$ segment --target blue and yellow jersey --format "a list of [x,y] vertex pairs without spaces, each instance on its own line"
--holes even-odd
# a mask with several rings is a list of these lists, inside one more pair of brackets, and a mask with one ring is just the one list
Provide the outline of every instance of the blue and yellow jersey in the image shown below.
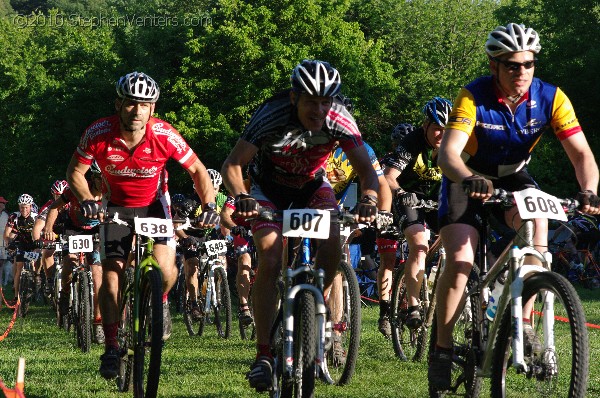
[[[326,171],[326,175],[333,188],[338,203],[343,202],[347,191],[350,185],[356,176],[355,172],[342,148],[338,147],[333,151],[332,151],[327,161]],[[378,177],[384,175],[376,155],[373,149],[365,142],[364,145],[367,150],[372,165],[375,170]]]
[[560,141],[582,131],[571,103],[562,90],[535,77],[530,88],[513,113],[502,101],[495,87],[493,76],[486,76],[477,79],[461,89],[453,107],[446,129],[457,129],[468,134],[469,138],[462,155],[467,166],[474,172],[491,177],[500,177],[512,174],[524,167],[529,160],[531,152],[540,139],[546,128],[551,127]]

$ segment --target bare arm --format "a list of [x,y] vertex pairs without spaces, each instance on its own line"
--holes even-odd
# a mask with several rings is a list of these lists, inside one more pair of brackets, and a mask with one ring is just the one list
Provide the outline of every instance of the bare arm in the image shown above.
[[47,215],[46,221],[44,226],[43,231],[44,236],[48,237],[49,236],[53,236],[53,227],[55,223],[59,213],[64,207],[66,204],[62,197],[58,197],[51,205]]
[[589,146],[584,134],[579,133],[571,136],[561,142],[564,149],[573,165],[578,182],[581,190],[590,190],[596,194],[597,194],[599,179],[599,170],[594,155]]
[[221,171],[224,183],[231,195],[235,197],[241,193],[246,191],[243,178],[243,167],[248,164],[258,151],[258,147],[240,138],[223,164]]
[[438,155],[438,165],[446,176],[453,181],[459,183],[473,174],[466,166],[461,157],[461,154],[468,140],[468,135],[462,131],[454,129],[448,129],[444,133]]
[[372,165],[367,150],[363,145],[344,152],[359,177],[362,195],[371,195],[377,197],[380,188],[379,184],[379,180]]
[[390,167],[385,167],[384,170],[384,176],[389,187],[391,191],[394,191],[401,188],[398,183],[397,180],[401,173],[400,171],[394,168]]
[[196,192],[201,201],[203,205],[210,202],[215,202],[215,194],[213,186],[212,181],[203,163],[198,159],[190,166],[191,167],[187,170],[191,177],[194,182]]
[[221,226],[230,229],[236,226],[231,217],[234,211],[233,209],[225,206],[223,206],[223,207],[220,214],[221,220]]
[[80,202],[87,200],[94,200],[94,195],[90,192],[85,175],[90,166],[82,163],[77,160],[75,156],[73,156],[68,166],[66,176],[71,190]]
[[392,192],[385,176],[379,176],[378,179],[379,183],[378,198],[378,209],[389,212],[391,211],[392,199]]

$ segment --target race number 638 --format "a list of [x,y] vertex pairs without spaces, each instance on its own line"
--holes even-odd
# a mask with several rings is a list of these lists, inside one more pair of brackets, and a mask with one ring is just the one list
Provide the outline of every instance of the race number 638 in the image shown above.
[[165,219],[148,217],[142,218],[137,217],[134,219],[135,225],[135,229],[136,233],[144,236],[153,237],[173,237],[173,225],[171,220]]

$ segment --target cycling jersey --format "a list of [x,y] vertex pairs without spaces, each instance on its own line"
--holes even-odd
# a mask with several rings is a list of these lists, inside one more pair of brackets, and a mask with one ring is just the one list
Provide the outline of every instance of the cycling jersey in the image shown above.
[[347,151],[363,144],[360,132],[353,118],[342,103],[334,101],[321,131],[315,133],[304,129],[297,117],[290,99],[290,90],[286,90],[263,103],[254,114],[245,129],[241,138],[259,148],[250,166],[250,172],[254,182],[260,185],[275,184],[300,190],[308,183],[318,179],[323,174],[327,159],[338,141],[341,148]]
[[437,200],[442,175],[441,171],[432,155],[434,149],[427,143],[424,129],[421,127],[406,135],[399,144],[394,152],[386,155],[381,162],[384,166],[398,170],[400,174],[396,179],[399,185],[403,190],[415,193],[421,197],[428,199]]
[[557,87],[534,77],[529,90],[522,98],[514,113],[502,102],[500,93],[496,89],[493,76],[486,76],[477,79],[461,89],[445,129],[455,129],[463,131],[468,134],[469,138],[462,155],[464,162],[474,173],[494,178],[510,175],[522,169],[530,159],[530,153],[547,127],[551,126],[559,140],[563,140],[582,131],[572,106],[566,95]]
[[163,196],[167,190],[167,173],[165,167],[167,160],[171,158],[177,161],[187,170],[197,159],[196,155],[183,138],[170,124],[151,116],[146,126],[145,137],[135,149],[129,150],[120,134],[119,114],[109,117],[98,120],[88,127],[82,136],[78,147],[74,155],[79,162],[90,165],[95,158],[102,172],[104,181],[103,187],[105,199],[112,203],[124,207],[142,207],[147,206]]
[[[339,204],[342,205],[344,201],[350,185],[356,176],[356,174],[345,153],[342,148],[338,147],[333,151],[331,152],[326,165],[326,176],[331,184]],[[371,146],[364,142],[364,145],[367,150],[371,163],[378,177],[382,176],[383,172],[380,166],[379,162],[375,153]]]
[[5,228],[12,228],[11,234],[17,234],[12,241],[18,244],[32,244],[33,242],[32,232],[37,214],[32,211],[28,217],[24,217],[20,212],[14,212],[10,214]]

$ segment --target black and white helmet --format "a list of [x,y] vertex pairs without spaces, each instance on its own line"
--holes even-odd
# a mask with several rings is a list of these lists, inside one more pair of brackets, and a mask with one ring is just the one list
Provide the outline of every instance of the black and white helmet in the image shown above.
[[153,103],[157,101],[159,97],[160,91],[158,84],[150,77],[144,73],[136,72],[132,72],[120,78],[116,85],[116,90],[119,98],[128,99],[139,102],[149,102]]
[[531,51],[536,54],[541,50],[538,33],[531,28],[527,28],[522,24],[510,23],[505,26],[499,26],[489,34],[485,46],[486,53],[492,57],[497,57],[503,54],[508,53],[526,51]]
[[34,204],[34,200],[32,196],[28,194],[23,194],[19,196],[17,201],[18,205],[32,205]]
[[416,129],[412,124],[408,123],[401,123],[397,125],[396,125],[392,131],[391,135],[391,139],[394,141],[399,141],[403,139],[408,134]]
[[291,77],[291,81],[292,87],[295,91],[304,92],[310,95],[318,96],[331,97],[336,96],[339,92],[341,88],[341,80],[338,71],[327,62],[316,60],[304,60],[294,68]]
[[213,189],[218,189],[222,183],[222,178],[221,174],[217,171],[213,169],[207,169],[207,171],[210,177],[213,184]]

